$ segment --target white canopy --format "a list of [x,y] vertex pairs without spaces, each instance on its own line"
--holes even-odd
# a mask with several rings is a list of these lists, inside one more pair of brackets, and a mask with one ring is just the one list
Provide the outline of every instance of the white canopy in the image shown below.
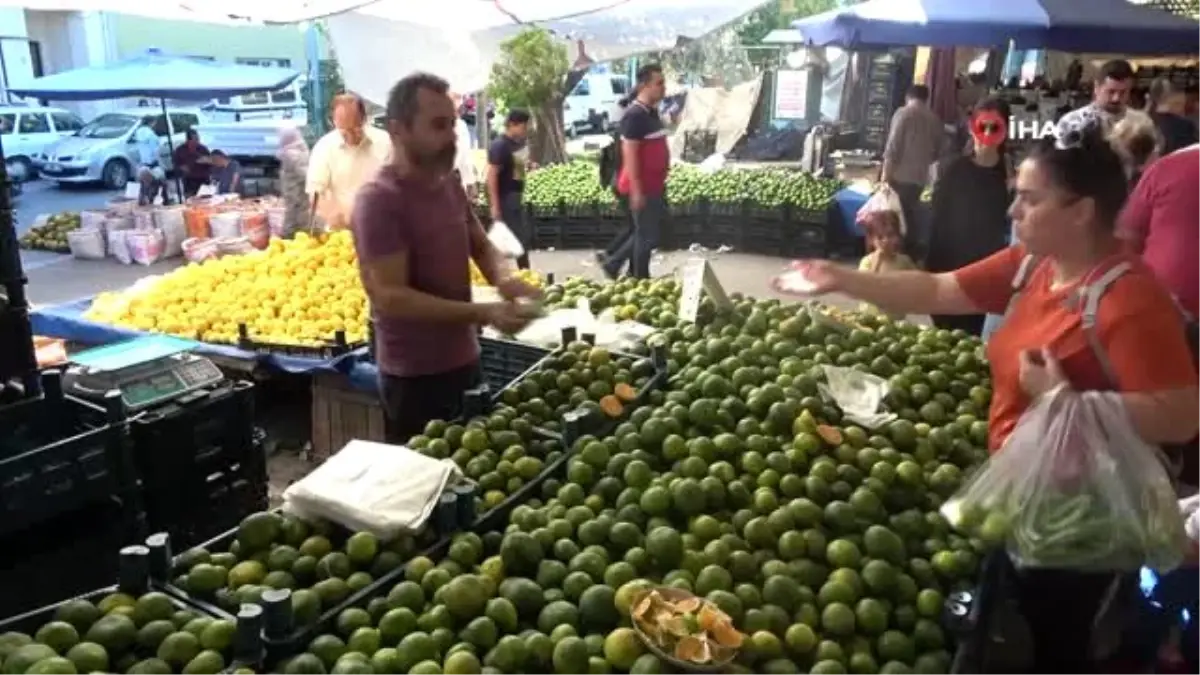
[[98,10],[209,21],[245,20],[285,24],[325,17],[347,87],[376,102],[382,102],[394,81],[414,70],[429,71],[447,79],[457,91],[472,91],[484,87],[501,42],[528,24],[541,25],[568,41],[570,58],[576,58],[576,42],[582,40],[586,54],[597,61],[623,58],[645,52],[672,48],[682,39],[694,39],[716,30],[764,4],[767,0],[436,0],[430,3],[413,0],[261,0],[255,4],[240,0],[182,0],[150,2],[131,0],[0,0],[0,6],[19,6],[35,10]]

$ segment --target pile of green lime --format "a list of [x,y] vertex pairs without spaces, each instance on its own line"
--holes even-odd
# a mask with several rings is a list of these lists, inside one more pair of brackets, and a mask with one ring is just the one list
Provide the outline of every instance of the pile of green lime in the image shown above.
[[327,522],[309,522],[292,515],[275,512],[258,512],[243,518],[227,551],[210,551],[201,547],[190,549],[177,556],[174,567],[174,585],[196,598],[213,601],[233,614],[241,604],[260,602],[263,591],[270,589],[291,589],[295,620],[301,625],[308,624],[355,592],[403,565],[433,535],[402,536],[390,542],[382,542],[370,532],[349,533]]
[[523,196],[524,203],[536,209],[556,209],[563,206],[570,207],[605,205],[614,205],[616,201],[614,193],[600,184],[598,165],[583,160],[551,165],[534,170],[525,177]]
[[163,593],[149,592],[136,598],[122,593],[112,593],[94,603],[86,599],[69,600],[58,606],[51,618],[30,635],[18,632],[0,633],[0,661],[3,673],[57,674],[94,673],[166,674],[175,673],[195,674],[224,672],[228,666],[235,629],[233,621],[204,616],[180,606]]
[[748,169],[732,168],[709,172],[692,165],[681,164],[673,167],[668,177],[667,192],[668,201],[675,206],[705,200],[717,204],[749,204],[766,208],[777,208],[785,205],[810,210],[823,210],[831,204],[835,194],[845,186],[841,181],[816,177],[801,171],[777,169]]
[[[972,583],[985,543],[956,533],[937,510],[986,455],[990,375],[978,339],[853,312],[849,330],[818,322],[804,306],[734,296],[724,309],[705,301],[696,323],[680,322],[673,311],[679,284],[666,280],[602,284],[572,279],[547,291],[547,301],[568,304],[586,297],[593,306],[633,307],[632,315],[660,329],[647,342],[666,346],[671,377],[662,397],[632,411],[607,438],[585,436],[574,443],[564,477],[543,482],[540,498],[514,508],[503,532],[458,535],[444,560],[413,559],[389,594],[342,613],[330,630],[314,639],[305,653],[278,665],[284,672],[553,673],[668,673],[668,666],[644,649],[629,623],[630,603],[639,590],[655,584],[685,589],[719,606],[747,638],[733,667],[739,673],[862,673],[947,672],[950,662],[948,639],[939,623],[945,596]],[[885,406],[896,419],[874,430],[851,423],[821,393],[826,364],[861,370],[890,381]],[[567,370],[599,368],[582,348]],[[561,390],[556,377],[529,394]]]

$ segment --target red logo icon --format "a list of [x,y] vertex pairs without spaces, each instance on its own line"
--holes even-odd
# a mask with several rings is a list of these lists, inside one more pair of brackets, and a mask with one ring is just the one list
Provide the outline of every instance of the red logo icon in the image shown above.
[[996,147],[1001,145],[1007,137],[1007,121],[997,111],[985,110],[974,115],[971,121],[971,133],[976,142],[986,147]]

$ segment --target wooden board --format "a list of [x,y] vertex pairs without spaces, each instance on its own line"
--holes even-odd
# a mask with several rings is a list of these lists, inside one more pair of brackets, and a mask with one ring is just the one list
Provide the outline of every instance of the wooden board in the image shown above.
[[313,460],[320,462],[339,450],[348,442],[355,439],[374,441],[385,441],[384,413],[376,394],[354,389],[343,374],[321,373],[314,376],[312,382],[312,438]]

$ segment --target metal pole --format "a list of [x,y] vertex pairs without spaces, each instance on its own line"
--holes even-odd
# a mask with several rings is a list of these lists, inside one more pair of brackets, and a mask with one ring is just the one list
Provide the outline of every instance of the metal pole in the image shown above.
[[309,23],[305,35],[306,57],[308,62],[309,82],[311,94],[309,124],[313,125],[318,137],[324,134],[326,130],[326,118],[321,78],[321,51],[320,32],[316,21]]
[[173,137],[172,133],[174,129],[169,116],[165,98],[160,98],[161,108],[167,133],[167,139],[171,159],[172,169],[175,175],[174,179],[177,190],[178,203],[184,204],[184,197],[179,168],[174,166],[174,152]]

